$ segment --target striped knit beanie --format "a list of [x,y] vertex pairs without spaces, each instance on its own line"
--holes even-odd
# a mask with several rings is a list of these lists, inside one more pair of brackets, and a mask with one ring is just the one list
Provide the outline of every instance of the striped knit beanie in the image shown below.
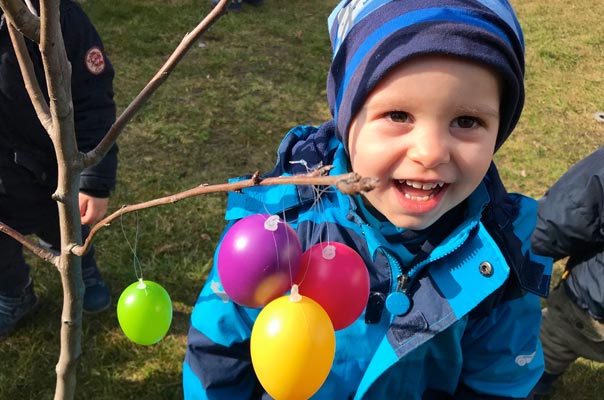
[[510,4],[505,0],[342,0],[329,17],[328,22],[333,51],[333,57],[327,83],[328,102],[335,121],[337,134],[347,148],[349,125],[377,83],[396,65],[414,56],[430,54],[439,54],[463,57],[488,65],[498,72],[503,81],[503,95],[501,103],[501,119],[495,150],[500,147],[514,128],[520,116],[524,102],[524,42],[521,27]]

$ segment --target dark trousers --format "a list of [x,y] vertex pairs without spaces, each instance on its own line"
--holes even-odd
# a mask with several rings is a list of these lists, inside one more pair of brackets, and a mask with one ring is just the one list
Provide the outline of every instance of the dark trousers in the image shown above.
[[[57,204],[51,197],[56,184],[42,182],[30,171],[20,166],[14,164],[4,165],[0,162],[0,220],[12,228],[25,235],[34,234],[55,249],[60,248],[60,238],[58,212]],[[25,261],[22,245],[18,242],[4,233],[0,233],[0,294],[15,295],[26,286],[29,280],[30,267]],[[96,268],[96,262],[94,258],[94,249],[92,248],[82,259],[82,269]],[[86,226],[82,226],[82,233],[85,238],[88,234],[90,229]]]
[[564,373],[574,361],[580,357],[599,362],[604,362],[604,323],[595,319],[586,311],[577,306],[567,294],[563,282],[551,292],[547,300],[547,307],[542,310],[543,318],[540,333],[540,338],[542,342],[545,360],[545,371],[552,375],[558,375]]

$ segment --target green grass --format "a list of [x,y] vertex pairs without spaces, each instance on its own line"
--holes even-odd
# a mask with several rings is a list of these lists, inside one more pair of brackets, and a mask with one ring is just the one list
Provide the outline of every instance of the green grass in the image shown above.
[[600,23],[597,11],[599,4],[596,0],[581,0],[571,3],[557,1],[514,1],[519,19],[523,25],[527,51],[526,106],[518,128],[498,155],[499,164],[502,168],[502,174],[509,188],[534,196],[539,196],[572,164],[604,142],[604,125],[596,123],[593,114],[604,109],[604,76],[601,72],[604,65],[604,25]]
[[[337,0],[266,0],[265,5],[222,17],[191,51],[120,137],[119,183],[111,201],[111,209],[159,197],[206,183],[223,183],[230,177],[271,169],[277,144],[288,129],[297,124],[317,124],[329,118],[324,84],[331,54],[325,18]],[[600,0],[577,0],[571,5],[565,0],[514,1],[524,27],[527,47],[527,98],[525,111],[516,131],[496,156],[508,189],[539,197],[569,166],[604,142],[604,125],[594,121],[593,113],[604,110],[604,26],[597,11]],[[78,371],[78,399],[182,399],[180,371],[185,349],[189,315],[208,270],[217,240],[223,227],[224,194],[206,195],[139,212],[138,252],[145,278],[159,282],[169,291],[174,303],[174,321],[166,338],[157,345],[143,348],[128,341],[118,328],[115,307],[100,315],[84,317],[83,356]],[[167,59],[186,32],[191,30],[209,10],[209,0],[119,1],[88,0],[83,4],[100,32],[116,71],[116,99],[122,111]],[[30,257],[37,291],[43,299],[39,310],[14,335],[0,343],[0,399],[52,399],[55,383],[54,367],[58,359],[62,294],[58,273],[46,264]],[[122,290],[136,279],[131,251],[127,242],[134,243],[136,232],[136,215],[130,214],[101,231],[95,240],[98,260],[112,290],[115,304]],[[568,373],[554,398],[600,399],[604,384],[604,368],[598,364],[580,360]]]

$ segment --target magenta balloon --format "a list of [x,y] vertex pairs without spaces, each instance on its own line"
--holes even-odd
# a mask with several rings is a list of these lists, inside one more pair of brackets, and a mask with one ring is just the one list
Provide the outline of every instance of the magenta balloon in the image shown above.
[[369,275],[363,260],[357,252],[348,246],[338,242],[318,243],[304,252],[298,277],[299,293],[314,300],[324,308],[331,319],[335,330],[343,329],[353,323],[362,313],[366,306],[369,294]]
[[223,288],[227,295],[235,302],[241,305],[254,308],[259,308],[288,291],[299,271],[302,252],[300,242],[295,231],[285,222],[274,215],[256,214],[244,218],[236,222],[226,233],[219,248],[217,264],[219,277]]

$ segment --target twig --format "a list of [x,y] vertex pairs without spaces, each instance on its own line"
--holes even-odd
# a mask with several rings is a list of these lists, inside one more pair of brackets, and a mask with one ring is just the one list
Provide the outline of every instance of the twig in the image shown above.
[[46,261],[58,266],[58,255],[51,251],[41,246],[36,244],[31,240],[17,231],[0,221],[0,231],[6,234],[16,240],[36,255]]
[[49,106],[45,99],[35,74],[34,67],[27,48],[24,37],[17,32],[15,27],[9,22],[8,29],[22,74],[25,86],[37,114],[42,125],[49,134],[52,132],[52,120]]
[[10,24],[15,26],[23,35],[36,43],[40,44],[40,21],[39,17],[29,10],[26,4],[21,0],[0,0],[0,7],[4,10],[4,14]]
[[185,34],[179,45],[174,51],[162,67],[116,120],[100,143],[92,150],[83,155],[84,163],[85,167],[95,164],[101,160],[115,142],[127,124],[136,114],[159,87],[162,84],[166,81],[171,73],[187,52],[199,38],[203,34],[216,22],[225,11],[229,1],[221,0],[195,28],[192,32]]
[[[75,245],[71,248],[71,252],[76,255],[81,256],[88,250],[95,234],[102,228],[121,215],[135,211],[165,204],[173,204],[183,199],[209,193],[224,192],[234,192],[254,186],[265,186],[291,184],[300,185],[329,186],[334,186],[344,194],[353,194],[367,192],[373,189],[377,183],[377,178],[364,178],[355,173],[330,176],[317,176],[317,170],[305,175],[283,176],[260,179],[257,173],[249,179],[231,183],[211,185],[203,185],[175,194],[132,205],[124,206],[103,219],[94,226],[82,246]],[[331,167],[324,167],[319,171],[323,172],[328,171]]]

